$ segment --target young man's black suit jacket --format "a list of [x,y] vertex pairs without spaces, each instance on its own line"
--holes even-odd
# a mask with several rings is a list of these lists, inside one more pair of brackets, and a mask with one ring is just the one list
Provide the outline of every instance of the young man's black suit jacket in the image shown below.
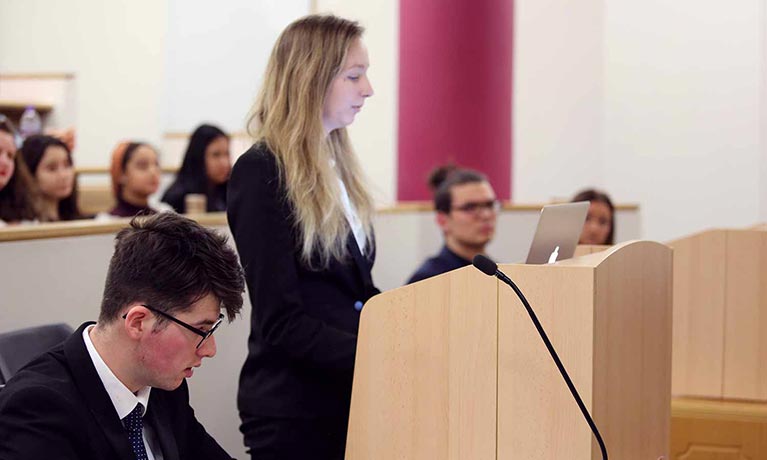
[[379,292],[372,283],[371,272],[374,259],[373,244],[362,254],[350,231],[347,244],[350,255],[346,261],[333,261],[328,268],[313,271],[301,262],[298,247],[299,236],[294,225],[294,216],[278,171],[275,156],[262,144],[257,144],[239,158],[233,169],[228,192],[228,219],[245,273],[252,306],[251,331],[248,341],[248,355],[240,376],[238,402],[247,444],[249,420],[255,417],[300,418],[348,417],[360,309],[366,300]]
[[[0,460],[72,459],[83,460],[111,459],[135,460],[126,432],[91,360],[82,337],[83,329],[92,323],[85,323],[63,343],[37,358],[17,373],[0,392]],[[167,460],[208,459],[231,459],[226,453],[196,420],[188,401],[188,389],[185,380],[178,389],[168,392],[153,387],[144,421],[151,424],[161,445],[163,458]]]

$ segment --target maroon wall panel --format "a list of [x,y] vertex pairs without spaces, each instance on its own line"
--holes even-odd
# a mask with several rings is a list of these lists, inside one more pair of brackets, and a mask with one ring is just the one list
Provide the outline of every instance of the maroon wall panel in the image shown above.
[[480,170],[487,174],[499,198],[510,199],[512,128],[512,39],[513,9],[512,0],[400,0],[400,45],[398,144],[398,200],[429,200],[431,196],[426,185],[427,174],[435,167],[450,162]]

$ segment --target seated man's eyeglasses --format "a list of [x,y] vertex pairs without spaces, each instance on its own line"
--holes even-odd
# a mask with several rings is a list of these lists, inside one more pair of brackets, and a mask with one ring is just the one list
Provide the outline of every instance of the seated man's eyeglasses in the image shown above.
[[471,202],[455,207],[450,208],[453,211],[459,211],[478,215],[482,210],[487,210],[493,212],[499,212],[501,205],[500,201],[496,199],[497,200],[491,200],[480,202]]
[[[142,305],[142,306],[159,315],[193,332],[202,338],[196,347],[198,349],[210,338],[223,321],[224,317],[224,314],[220,314],[217,320],[208,331],[203,331],[180,320],[171,315],[160,310],[145,304]],[[124,319],[127,317],[127,313],[121,317]]]

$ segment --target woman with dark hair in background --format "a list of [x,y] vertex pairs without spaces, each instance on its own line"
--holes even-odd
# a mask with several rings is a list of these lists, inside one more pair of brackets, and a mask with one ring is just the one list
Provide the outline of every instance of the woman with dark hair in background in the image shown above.
[[112,154],[110,170],[113,191],[117,204],[108,214],[118,217],[132,217],[138,214],[153,214],[158,211],[149,206],[149,197],[158,190],[160,178],[160,170],[158,154],[150,145],[138,142],[121,142],[114,150]]
[[590,201],[590,205],[582,233],[580,237],[579,244],[599,245],[610,245],[614,244],[615,214],[612,202],[607,194],[593,189],[587,189],[580,192],[573,197],[572,202],[585,201]]
[[229,185],[228,220],[245,272],[252,308],[248,353],[239,380],[238,403],[245,442],[253,459],[340,459],[344,457],[358,327],[363,303],[378,292],[370,277],[375,254],[372,226],[374,207],[346,130],[373,91],[367,76],[368,54],[360,38],[363,30],[357,23],[333,16],[309,16],[296,21],[285,29],[272,50],[258,100],[253,108],[249,128],[257,142],[235,163]]
[[21,148],[21,154],[40,191],[40,209],[39,220],[48,222],[65,221],[86,218],[80,211],[78,205],[77,179],[75,174],[71,151],[67,145],[56,137],[45,135],[33,135],[26,139]]
[[21,157],[17,151],[13,129],[3,116],[0,122],[0,226],[9,223],[35,220],[37,216],[38,193],[34,181]]
[[180,169],[175,180],[162,197],[162,201],[172,206],[177,212],[182,213],[186,212],[185,198],[187,194],[201,194],[206,196],[206,212],[218,212],[226,210],[226,196],[227,186],[231,169],[229,138],[221,129],[204,123],[193,132]]

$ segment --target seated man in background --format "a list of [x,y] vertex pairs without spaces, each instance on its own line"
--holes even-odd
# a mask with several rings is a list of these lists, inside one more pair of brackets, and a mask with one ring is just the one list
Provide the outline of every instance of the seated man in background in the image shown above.
[[84,323],[62,344],[33,360],[12,377],[0,394],[0,458],[5,460],[22,459],[154,459],[230,459],[226,453],[197,421],[190,405],[186,380],[206,357],[213,357],[216,352],[214,332],[226,316],[230,322],[241,309],[244,280],[237,256],[223,237],[191,220],[173,213],[162,213],[151,216],[134,218],[129,227],[119,232],[107,275],[98,323]]
[[468,265],[477,254],[484,254],[486,246],[493,238],[497,216],[499,209],[499,203],[492,187],[485,176],[477,171],[449,166],[439,168],[432,173],[429,183],[434,193],[434,205],[436,212],[436,221],[444,236],[444,246],[437,255],[426,260],[411,277],[407,283],[412,283]]

